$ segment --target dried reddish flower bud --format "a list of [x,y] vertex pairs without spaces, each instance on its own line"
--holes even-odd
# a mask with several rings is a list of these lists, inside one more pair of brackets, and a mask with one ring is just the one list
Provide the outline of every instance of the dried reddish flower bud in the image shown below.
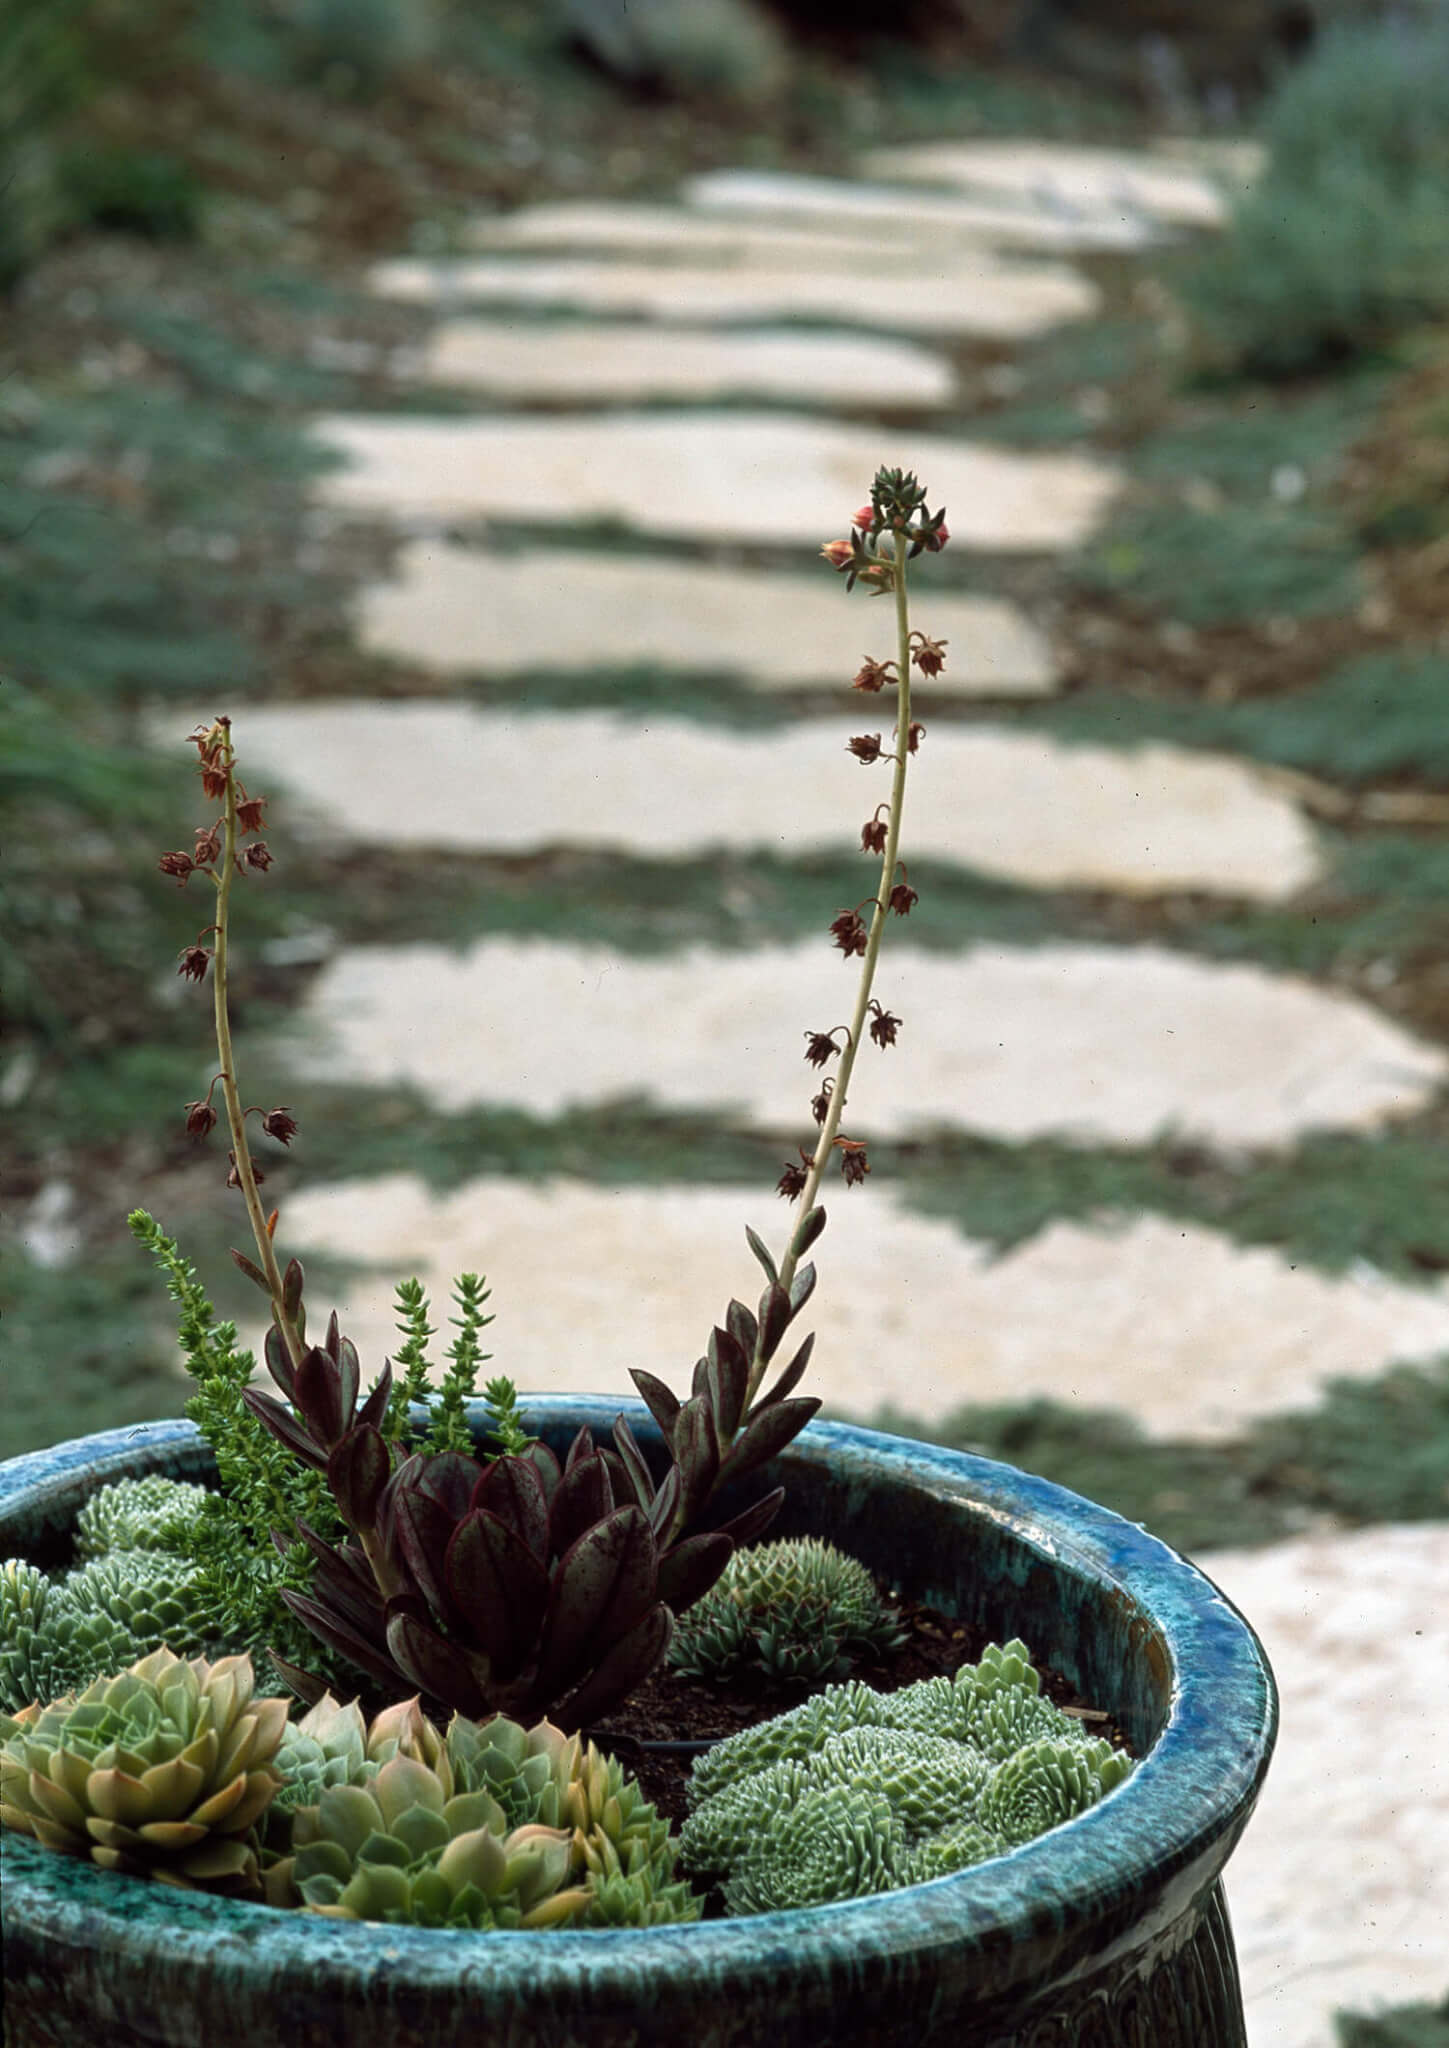
[[861,834],[861,847],[863,851],[879,854],[885,850],[888,829],[885,822],[876,817],[865,822]]
[[287,1107],[282,1106],[269,1111],[262,1119],[262,1129],[270,1136],[288,1146],[300,1127]]
[[808,1031],[804,1034],[808,1040],[805,1056],[807,1062],[816,1067],[824,1066],[831,1057],[837,1055],[840,1049],[836,1044],[832,1034]]
[[811,1106],[812,1116],[817,1125],[823,1125],[829,1110],[830,1098],[833,1087],[833,1079],[827,1077],[820,1090],[812,1100]]
[[228,772],[219,754],[214,754],[203,758],[201,770],[203,789],[208,798],[219,799],[225,796],[228,780]]
[[158,865],[162,873],[176,878],[181,885],[185,884],[196,864],[192,856],[183,851],[166,852],[160,858]]
[[217,1113],[208,1100],[192,1101],[186,1105],[186,1128],[188,1133],[194,1137],[199,1138],[206,1136],[217,1123]]
[[205,978],[212,956],[211,949],[194,944],[181,950],[178,974],[187,978],[200,982]]
[[914,720],[909,727],[907,738],[907,744],[908,752],[912,754],[918,751],[919,742],[926,729],[923,723]]
[[867,656],[852,682],[852,688],[862,691],[877,692],[894,679],[891,673],[895,666],[894,662],[888,660],[883,662]]
[[210,827],[196,827],[194,857],[195,866],[200,867],[214,865],[221,852],[221,833],[218,825],[214,822]]
[[851,522],[853,527],[863,530],[869,530],[875,523],[876,515],[874,505],[868,502],[856,511]]
[[777,1193],[788,1199],[794,1200],[803,1192],[808,1176],[806,1167],[788,1163],[777,1184]]
[[871,1037],[877,1045],[883,1048],[894,1045],[897,1041],[897,1036],[902,1020],[884,1009],[873,998],[868,1008],[875,1014],[869,1028]]
[[820,554],[835,569],[842,572],[849,568],[854,557],[854,548],[852,542],[845,540],[836,540],[822,546]]
[[267,799],[260,797],[245,797],[237,803],[237,820],[240,831],[244,834],[260,831],[264,823],[262,811]]
[[944,648],[950,643],[944,641],[938,642],[921,633],[912,633],[912,641],[920,643],[913,647],[911,659],[924,675],[933,676],[940,673],[945,664]]
[[[228,1188],[240,1188],[242,1184],[234,1150],[228,1152],[230,1168],[226,1184]],[[255,1185],[261,1185],[266,1177],[263,1171],[253,1163],[252,1174]]]
[[870,1170],[865,1143],[837,1136],[833,1143],[842,1151],[842,1173],[846,1186],[859,1185]]
[[898,916],[908,915],[912,907],[918,900],[918,893],[905,882],[899,882],[891,889],[889,900],[889,908]]
[[263,872],[273,864],[273,857],[264,841],[256,841],[243,849],[240,857],[241,861],[246,867]]
[[866,764],[872,763],[880,758],[882,749],[882,736],[878,733],[873,735],[861,735],[853,737],[848,741],[847,750],[856,758]]
[[856,910],[840,913],[830,926],[836,944],[848,958],[854,955],[864,955],[867,949],[867,927]]

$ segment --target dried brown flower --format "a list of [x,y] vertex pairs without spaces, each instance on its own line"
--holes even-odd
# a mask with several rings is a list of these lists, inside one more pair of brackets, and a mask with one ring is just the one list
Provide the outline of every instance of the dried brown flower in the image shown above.
[[805,1056],[808,1063],[816,1067],[824,1066],[832,1056],[838,1055],[840,1049],[831,1034],[812,1031],[807,1031],[805,1035],[808,1041]]
[[856,758],[866,764],[872,763],[880,758],[882,750],[882,736],[878,733],[873,735],[860,735],[852,737],[847,744],[847,750]]
[[926,729],[923,723],[914,720],[909,727],[907,737],[908,752],[912,754],[918,751],[919,742]]
[[821,1089],[812,1100],[811,1105],[812,1116],[817,1125],[823,1125],[829,1111],[830,1097],[833,1090],[833,1077],[826,1077]]
[[944,649],[949,643],[945,641],[938,642],[923,633],[916,632],[911,635],[913,646],[911,659],[924,675],[931,676],[939,674],[945,665]]
[[161,872],[177,879],[179,884],[184,886],[196,864],[192,856],[183,851],[178,850],[165,853],[161,856],[158,864]]
[[877,692],[895,679],[891,673],[896,665],[891,661],[879,661],[871,657],[866,657],[852,682],[852,688],[860,691]]
[[265,842],[258,840],[245,847],[241,852],[240,860],[248,868],[265,872],[273,863],[273,858]]
[[208,827],[195,828],[194,862],[197,867],[212,866],[221,854],[221,832],[218,824],[214,823]]
[[895,1044],[902,1020],[881,1007],[878,1001],[872,999],[869,1008],[874,1014],[869,1028],[871,1037],[877,1045],[884,1049]]
[[217,1113],[209,1100],[199,1100],[187,1103],[186,1128],[188,1133],[194,1137],[199,1138],[206,1136],[217,1123]]
[[889,907],[897,916],[907,916],[918,899],[918,893],[905,882],[899,882],[890,890]]
[[270,1136],[288,1146],[300,1127],[288,1108],[281,1106],[270,1111],[262,1117],[262,1129]]
[[244,834],[257,832],[263,829],[264,821],[262,815],[263,807],[268,800],[263,797],[244,797],[237,803],[237,820],[240,831]]
[[836,944],[848,958],[866,953],[868,936],[867,927],[857,911],[851,910],[839,914],[830,926]]
[[877,816],[865,822],[861,832],[861,850],[878,854],[884,852],[888,830],[886,823]]
[[[242,1184],[234,1150],[228,1152],[230,1167],[226,1184],[227,1188],[240,1188]],[[263,1171],[253,1163],[252,1174],[255,1185],[261,1185],[266,1177]]]
[[211,949],[202,946],[198,943],[182,949],[180,955],[179,975],[200,982],[205,978],[212,956]]
[[220,799],[225,796],[228,780],[228,772],[221,754],[217,751],[203,757],[201,767],[203,789],[208,798]]
[[833,1144],[842,1151],[842,1173],[846,1186],[861,1184],[870,1170],[865,1142],[837,1136]]
[[804,1189],[808,1176],[807,1165],[787,1164],[777,1184],[777,1193],[790,1200],[797,1199]]

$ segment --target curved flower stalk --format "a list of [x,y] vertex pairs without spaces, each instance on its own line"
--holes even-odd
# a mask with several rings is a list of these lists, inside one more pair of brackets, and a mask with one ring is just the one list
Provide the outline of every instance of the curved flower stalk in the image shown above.
[[[893,749],[868,734],[848,742],[858,761],[893,763],[891,793],[862,828],[862,848],[882,858],[877,891],[831,924],[837,946],[862,964],[849,1023],[806,1033],[809,1064],[839,1063],[812,1105],[820,1135],[779,1187],[802,1206],[779,1264],[752,1230],[747,1237],[767,1279],[756,1310],[734,1299],[697,1363],[686,1399],[643,1369],[632,1375],[666,1442],[668,1467],[656,1475],[622,1417],[606,1447],[581,1434],[563,1464],[537,1444],[480,1464],[450,1435],[447,1447],[403,1456],[400,1433],[415,1360],[397,1395],[388,1363],[364,1399],[357,1353],[332,1316],[322,1343],[308,1342],[300,1262],[280,1263],[249,1140],[248,1119],[285,1146],[299,1130],[289,1107],[244,1106],[235,1068],[228,1000],[231,895],[238,876],[265,876],[274,861],[260,834],[266,801],[241,784],[229,719],[221,717],[193,732],[204,791],[221,815],[196,831],[194,851],[164,854],[161,869],[183,886],[199,872],[215,890],[215,919],[180,956],[183,977],[212,983],[218,1069],[204,1097],[187,1105],[186,1128],[203,1138],[218,1124],[217,1090],[231,1143],[228,1180],[245,1204],[256,1254],[232,1255],[271,1303],[265,1360],[284,1401],[250,1386],[240,1396],[252,1418],[325,1481],[349,1539],[334,1542],[303,1518],[272,1532],[284,1555],[299,1540],[312,1562],[311,1587],[278,1586],[279,1600],[325,1645],[380,1682],[470,1715],[548,1712],[569,1728],[595,1719],[628,1694],[666,1655],[675,1619],[717,1581],[735,1547],[762,1534],[784,1498],[779,1488],[720,1527],[705,1526],[714,1497],[783,1450],[820,1406],[795,1394],[812,1349],[808,1336],[775,1372],[786,1335],[813,1292],[815,1267],[802,1261],[826,1224],[816,1196],[828,1163],[838,1158],[847,1187],[869,1173],[865,1144],[840,1128],[857,1055],[866,1036],[880,1049],[895,1045],[901,1023],[871,993],[887,916],[906,916],[917,899],[898,860],[906,773],[925,729],[911,717],[910,669],[939,673],[943,648],[908,625],[907,561],[946,542],[945,512],[930,513],[914,475],[881,469],[847,542],[827,546],[826,559],[876,592],[894,592],[898,650],[894,661],[865,660],[856,687],[898,693]],[[275,1658],[286,1679],[309,1700],[322,1693],[321,1680]]]
[[681,1834],[681,1859],[687,1870],[719,1877],[729,1911],[744,1913],[820,1904],[947,1876],[1017,1846],[1085,1810],[1127,1778],[1133,1761],[1045,1699],[1023,1643],[989,1647],[978,1665],[883,1696],[858,1685],[828,1689],[791,1713],[728,1738],[696,1763],[690,1782],[691,1814]]

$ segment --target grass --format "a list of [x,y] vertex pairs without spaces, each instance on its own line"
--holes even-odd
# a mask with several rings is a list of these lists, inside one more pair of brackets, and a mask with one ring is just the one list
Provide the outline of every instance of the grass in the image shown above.
[[1118,1512],[1189,1554],[1217,1547],[1251,1547],[1289,1538],[1328,1517],[1343,1525],[1449,1518],[1449,1361],[1427,1366],[1396,1366],[1374,1380],[1334,1382],[1313,1409],[1266,1418],[1227,1444],[1151,1441],[1120,1412],[1079,1409],[1048,1400],[1001,1406],[964,1406],[940,1423],[927,1426],[889,1408],[869,1418],[871,1426],[999,1459],[1043,1476]]

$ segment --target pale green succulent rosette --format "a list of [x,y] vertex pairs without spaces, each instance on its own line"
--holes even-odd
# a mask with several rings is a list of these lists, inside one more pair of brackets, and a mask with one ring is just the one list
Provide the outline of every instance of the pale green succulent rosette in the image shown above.
[[248,1657],[184,1661],[163,1647],[117,1676],[97,1678],[84,1692],[0,1718],[0,1820],[58,1851],[85,1856],[103,1867],[184,1887],[247,1895],[261,1889],[254,1827],[280,1786],[271,1764],[287,1717],[285,1701],[253,1698],[254,1677]]
[[808,1680],[844,1672],[854,1657],[881,1653],[901,1641],[899,1630],[866,1566],[818,1538],[797,1538],[737,1551],[714,1586],[680,1618],[669,1653],[670,1666],[690,1676],[718,1679],[749,1668],[761,1668],[777,1681]]
[[455,1715],[444,1738],[422,1716],[417,1700],[405,1702],[365,1726],[360,1711],[327,1697],[292,1731],[279,1761],[289,1781],[268,1828],[265,1889],[270,1904],[302,1906],[338,1917],[478,1929],[658,1925],[697,1919],[703,1901],[674,1874],[677,1841],[622,1767],[546,1721],[527,1729],[501,1715],[481,1724]]
[[366,1785],[330,1785],[316,1806],[300,1810],[294,1824],[293,1882],[305,1906],[330,1917],[478,1930],[547,1927],[578,1917],[588,1907],[587,1887],[566,1885],[571,1863],[569,1831],[531,1825],[509,1830],[501,1806],[485,1791],[448,1794],[448,1776],[412,1757],[396,1754]]
[[155,1550],[183,1552],[186,1531],[198,1516],[208,1496],[205,1487],[155,1474],[113,1483],[99,1488],[80,1509],[75,1526],[76,1555],[82,1562],[118,1551]]
[[[1085,1810],[1129,1775],[1131,1758],[1085,1733],[1080,1722],[1045,1699],[1023,1643],[989,1647],[979,1664],[881,1696],[860,1685],[830,1688],[791,1713],[730,1738],[695,1764],[691,1782],[691,1813],[680,1838],[684,1868],[719,1878],[728,1910],[738,1914],[825,1903],[945,1877],[1007,1851]],[[874,1861],[863,1847],[874,1834]]]

